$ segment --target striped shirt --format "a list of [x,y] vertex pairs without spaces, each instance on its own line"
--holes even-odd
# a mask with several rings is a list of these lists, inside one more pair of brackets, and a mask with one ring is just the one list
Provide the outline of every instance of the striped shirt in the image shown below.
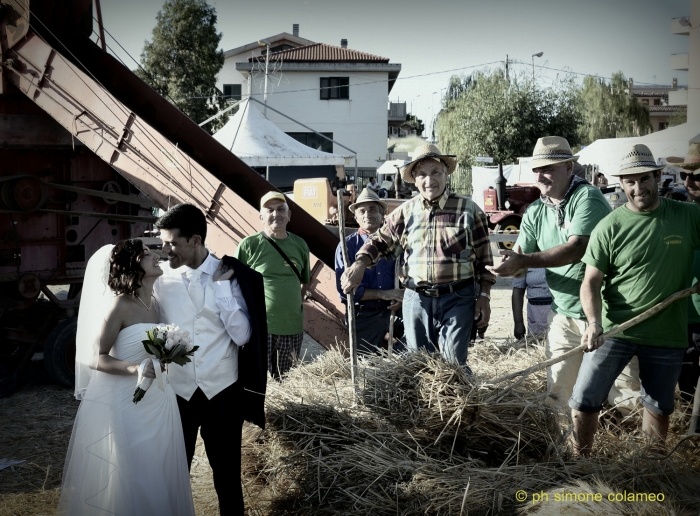
[[495,276],[485,267],[493,264],[486,216],[477,205],[465,196],[446,191],[432,204],[419,195],[401,205],[387,216],[386,222],[357,252],[356,259],[365,254],[372,260],[372,267],[381,257],[390,260],[396,259],[403,253],[402,265],[400,274],[409,288],[423,287],[454,282],[475,276],[477,280],[485,280],[495,283]]

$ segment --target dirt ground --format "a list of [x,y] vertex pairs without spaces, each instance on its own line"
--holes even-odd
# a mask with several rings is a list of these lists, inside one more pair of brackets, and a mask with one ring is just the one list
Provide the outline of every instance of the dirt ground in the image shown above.
[[[54,385],[27,385],[10,397],[0,400],[0,469],[4,459],[24,462],[0,470],[0,516],[34,516],[54,514],[58,503],[63,465],[75,415],[79,405],[70,390]],[[196,512],[198,516],[218,515],[218,507],[211,474],[203,444],[200,438],[192,469],[191,476]],[[492,312],[491,323],[486,334],[485,344],[492,342],[500,343],[512,338],[512,315],[510,301],[510,280],[500,278],[492,292]],[[308,361],[325,350],[311,338],[307,336],[304,340],[302,354]],[[256,427],[251,426],[244,427],[244,441],[251,442],[257,434]],[[251,507],[251,514],[261,514],[255,507]]]

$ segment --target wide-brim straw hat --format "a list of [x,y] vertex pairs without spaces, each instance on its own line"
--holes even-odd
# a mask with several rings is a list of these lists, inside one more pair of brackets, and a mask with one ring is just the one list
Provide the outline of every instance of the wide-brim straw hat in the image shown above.
[[691,143],[686,155],[685,158],[675,157],[667,157],[666,161],[677,167],[694,171],[700,169],[700,142],[695,143]]
[[580,157],[574,155],[568,142],[565,138],[556,136],[547,136],[538,139],[534,149],[532,159],[530,163],[531,168],[534,169],[550,165],[577,161]]
[[401,172],[403,180],[408,183],[415,183],[415,180],[412,175],[412,171],[417,163],[425,159],[433,159],[436,161],[444,163],[447,168],[446,174],[452,174],[456,168],[457,164],[456,156],[452,155],[446,155],[442,154],[439,148],[432,144],[423,144],[416,148],[413,154],[413,160],[402,167]]
[[375,192],[368,188],[364,188],[354,203],[348,206],[348,209],[354,214],[357,206],[364,203],[375,202],[381,205],[386,214],[388,207],[387,203],[381,200]]
[[609,175],[617,177],[627,175],[631,175],[660,170],[664,169],[664,165],[658,165],[651,151],[646,145],[640,144],[635,144],[623,157],[618,171]]

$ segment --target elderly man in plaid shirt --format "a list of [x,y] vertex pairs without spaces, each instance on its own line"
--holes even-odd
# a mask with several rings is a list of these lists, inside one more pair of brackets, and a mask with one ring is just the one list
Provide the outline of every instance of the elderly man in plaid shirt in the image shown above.
[[388,216],[385,225],[370,237],[357,253],[355,262],[342,276],[341,285],[345,293],[355,290],[361,282],[365,269],[375,265],[381,257],[391,261],[403,255],[401,275],[407,289],[403,301],[403,315],[407,345],[412,350],[423,348],[432,351],[439,349],[445,358],[465,366],[472,325],[487,326],[490,316],[490,291],[496,277],[485,267],[493,265],[486,217],[477,205],[465,196],[450,192],[446,187],[447,177],[456,167],[455,157],[443,155],[436,146],[427,144],[418,147],[414,153],[414,160],[402,169],[402,178],[409,183],[415,183],[420,194],[402,205]]

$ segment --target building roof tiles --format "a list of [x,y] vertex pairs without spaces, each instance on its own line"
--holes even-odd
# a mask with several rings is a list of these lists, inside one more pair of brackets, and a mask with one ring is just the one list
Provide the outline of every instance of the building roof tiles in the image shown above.
[[[285,62],[341,62],[364,63],[389,63],[389,59],[384,57],[349,49],[322,43],[313,44],[277,52],[270,54],[270,60],[281,60]],[[257,60],[256,58],[249,58],[250,61]]]

